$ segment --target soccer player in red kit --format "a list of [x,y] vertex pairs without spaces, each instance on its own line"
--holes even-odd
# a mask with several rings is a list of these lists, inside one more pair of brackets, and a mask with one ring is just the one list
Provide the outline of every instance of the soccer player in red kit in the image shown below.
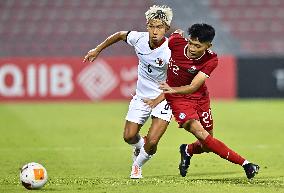
[[250,162],[229,148],[224,143],[213,137],[213,121],[211,111],[209,94],[205,83],[205,79],[209,78],[212,72],[218,66],[218,58],[216,54],[209,49],[212,45],[212,41],[215,35],[215,29],[211,26],[207,24],[193,24],[188,30],[189,37],[187,39],[183,37],[183,32],[179,29],[171,35],[169,39],[169,47],[171,51],[171,57],[169,66],[167,72],[167,79],[166,83],[161,83],[160,87],[164,92],[164,94],[153,100],[144,101],[151,106],[155,106],[164,96],[172,109],[173,114],[180,127],[193,134],[197,139],[197,141],[191,144],[182,144],[180,147],[181,161],[179,165],[179,168],[181,176],[185,177],[190,164],[190,160],[194,154],[200,154],[204,152],[213,152],[223,158],[233,163],[243,166],[247,177],[249,179],[253,178],[259,171],[259,166]]

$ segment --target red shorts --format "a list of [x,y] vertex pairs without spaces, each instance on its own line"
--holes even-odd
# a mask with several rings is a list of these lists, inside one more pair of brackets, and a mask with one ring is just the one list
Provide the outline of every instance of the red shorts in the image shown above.
[[199,99],[197,100],[191,99],[185,99],[179,100],[181,99],[172,100],[168,101],[172,110],[172,112],[176,120],[180,126],[181,127],[187,121],[191,119],[195,119],[200,121],[205,130],[209,131],[213,129],[213,120],[211,112],[210,104],[210,100],[207,98],[203,99]]

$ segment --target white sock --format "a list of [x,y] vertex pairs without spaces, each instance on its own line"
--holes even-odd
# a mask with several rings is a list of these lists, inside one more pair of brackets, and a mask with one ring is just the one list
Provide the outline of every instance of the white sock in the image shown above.
[[243,166],[249,163],[251,163],[247,160],[245,160],[242,165]]
[[143,146],[140,150],[140,152],[134,163],[135,165],[136,163],[139,167],[143,167],[141,166],[143,165],[154,155],[148,155],[145,151]]
[[190,145],[186,145],[186,147],[185,152],[187,156],[191,157],[188,153],[188,146]]
[[140,149],[144,146],[144,138],[142,137],[140,137],[140,140],[135,144],[133,144],[131,145],[137,148]]

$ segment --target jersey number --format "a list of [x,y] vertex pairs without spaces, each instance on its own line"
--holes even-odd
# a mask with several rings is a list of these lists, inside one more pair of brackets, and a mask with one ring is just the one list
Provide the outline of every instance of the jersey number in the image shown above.
[[167,103],[164,108],[165,110],[169,110],[170,106],[168,103]]
[[202,115],[203,119],[202,119],[205,124],[206,124],[205,127],[211,127],[212,125],[212,117],[211,110],[210,108],[208,112],[203,112]]
[[152,71],[151,67],[150,69],[151,65],[149,63],[147,70],[148,68],[148,72],[151,73]]
[[[167,103],[164,108],[164,110],[167,110],[165,111],[169,110],[170,107],[168,103]],[[167,114],[167,112],[165,112],[161,111],[161,114]]]

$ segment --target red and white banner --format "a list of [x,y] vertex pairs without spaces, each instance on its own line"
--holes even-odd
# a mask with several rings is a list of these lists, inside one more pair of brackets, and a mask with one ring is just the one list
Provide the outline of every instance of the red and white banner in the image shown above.
[[[67,57],[63,58],[4,58],[0,59],[0,102],[9,101],[64,101],[69,100],[73,101],[78,100],[94,101],[105,100],[118,100],[131,98],[131,94],[135,94],[137,75],[137,59],[135,56],[125,57],[109,57],[98,59],[92,63],[82,63],[82,58]],[[235,97],[235,69],[234,59],[230,57],[228,58],[220,59],[220,64],[213,76],[208,82],[211,96],[221,98],[230,98]]]
[[34,100],[38,101],[65,100],[91,100],[114,99],[125,99],[130,98],[135,91],[137,76],[137,61],[136,57],[115,57],[109,58],[99,59],[92,63],[82,63],[82,58],[10,58],[0,59],[0,101],[13,101],[18,100],[25,101]]

